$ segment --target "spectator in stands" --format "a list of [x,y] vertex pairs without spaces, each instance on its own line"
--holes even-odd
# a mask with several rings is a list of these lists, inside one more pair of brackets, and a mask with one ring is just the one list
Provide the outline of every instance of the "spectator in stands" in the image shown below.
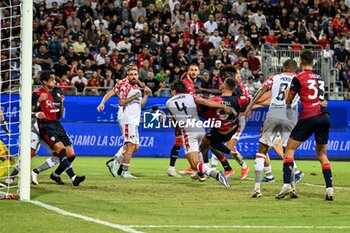
[[222,84],[222,80],[220,76],[219,77],[219,73],[220,69],[219,68],[215,68],[214,67],[212,76],[211,81],[211,89],[219,89]]
[[[215,62],[218,61],[219,61],[218,58],[215,53],[215,51],[213,48],[209,50],[209,52],[208,56],[205,56],[205,68],[208,70],[212,70],[215,66]],[[204,53],[203,54],[204,56]]]
[[249,51],[253,51],[255,50],[253,46],[252,45],[250,40],[246,40],[245,42],[245,46],[240,50],[241,55],[246,58],[247,58]]
[[160,89],[160,84],[159,80],[155,79],[154,77],[154,73],[151,71],[150,70],[147,74],[147,78],[144,81],[145,85],[151,89],[153,97],[154,96],[158,96],[159,92],[158,94],[159,87]]
[[218,48],[220,43],[223,39],[222,38],[219,34],[219,30],[217,29],[215,29],[213,33],[214,34],[210,36],[209,40],[212,44],[213,43],[215,49],[217,49]]
[[[180,14],[178,18],[175,22],[173,26],[175,28],[177,28],[178,32],[182,32],[187,25],[187,22],[185,20],[185,16],[182,12],[182,14]],[[188,28],[189,30],[189,27]]]
[[253,95],[254,95],[258,89],[254,80],[254,76],[253,78],[252,76],[248,78],[248,82],[245,83],[246,86],[249,90],[252,96]]
[[116,48],[119,53],[119,55],[123,56],[124,55],[127,53],[131,53],[132,44],[130,42],[130,36],[131,35],[127,34],[125,36],[124,34],[124,39],[117,44]]
[[334,51],[330,48],[330,44],[328,44],[330,43],[326,44],[325,49],[322,50],[322,54],[324,58],[329,60],[329,61],[333,58],[334,54]]
[[84,41],[84,37],[82,34],[78,36],[77,43],[76,41],[73,45],[74,51],[76,54],[83,54],[85,49],[87,46],[85,42]]
[[227,50],[223,50],[220,57],[220,60],[223,65],[227,65],[232,64],[232,62],[231,57],[230,57],[228,52]]
[[71,81],[71,84],[77,88],[77,95],[82,95],[85,87],[87,86],[88,82],[88,81],[84,76],[84,72],[80,69],[79,68],[77,75],[78,76],[73,77]]
[[72,46],[70,46],[68,50],[68,54],[65,55],[65,59],[67,60],[67,64],[70,65],[72,65],[74,61],[78,62],[79,61],[79,57],[74,51],[74,47]]
[[349,77],[346,72],[343,64],[341,63],[337,63],[336,66],[335,66],[338,72],[339,76],[339,82],[340,80],[343,84],[343,87],[347,89],[350,87],[350,81]]
[[165,70],[170,69],[168,70],[173,70],[176,60],[176,58],[173,52],[172,46],[168,46],[164,55],[162,55],[161,65]]
[[101,80],[97,72],[98,71],[94,71],[91,78],[88,81],[87,88],[88,86],[87,92],[88,94],[95,95],[99,95],[99,89],[98,89],[101,85]]
[[131,9],[131,17],[134,22],[137,22],[140,16],[147,17],[147,13],[145,8],[142,6],[142,2],[141,0],[137,0],[136,6]]
[[83,69],[84,75],[87,79],[91,78],[93,73],[98,70],[97,66],[91,62],[93,61],[89,59],[87,59],[83,65],[81,67],[82,71]]
[[101,87],[106,88],[108,89],[106,90],[102,90],[101,93],[105,93],[105,92],[110,90],[111,89],[115,86],[115,82],[112,71],[108,69],[106,70],[106,74],[104,78],[102,78],[101,85]]
[[243,62],[243,66],[240,71],[241,75],[241,80],[243,84],[247,83],[249,77],[253,77],[253,74],[249,68],[249,64],[247,60],[244,60]]
[[106,47],[102,47],[98,50],[101,52],[97,55],[96,60],[96,64],[99,66],[105,63],[105,59],[107,55],[107,51]]
[[[60,77],[59,86],[62,87],[71,86],[70,80],[69,80],[67,75],[62,75],[64,76]],[[72,88],[61,88],[62,91],[64,95],[72,95],[74,92]]]
[[341,63],[345,64],[349,58],[349,51],[348,51],[345,49],[345,45],[342,41],[340,44],[340,48],[335,50],[334,53],[334,58],[335,62]]
[[152,57],[150,53],[149,54],[149,49],[147,45],[145,45],[142,49],[142,53],[138,55],[137,56],[137,64],[138,68],[141,68],[142,66],[143,61],[148,60],[150,68],[151,67],[153,67]]
[[260,73],[261,68],[261,64],[259,59],[255,56],[255,52],[256,51],[253,50],[249,51],[247,59],[249,66],[249,68],[255,77],[257,77],[258,73],[259,71]]
[[[203,42],[199,45],[199,49],[201,49],[203,53],[204,58],[209,56],[209,54],[210,49],[215,49],[215,47],[214,47],[213,43],[209,41],[209,36],[204,36],[204,38]],[[215,52],[215,50],[214,50],[214,54]]]
[[84,50],[84,53],[80,55],[79,59],[79,63],[81,64],[85,64],[86,60],[89,60],[94,63],[95,62],[94,59],[93,55],[90,52],[89,46],[88,48],[87,46]]
[[59,58],[59,62],[54,65],[52,70],[54,71],[56,77],[60,78],[64,75],[68,76],[70,71],[70,67],[67,65],[67,61],[64,56],[60,56]]
[[139,79],[144,82],[146,79],[149,72],[152,72],[153,74],[153,68],[149,67],[149,63],[148,60],[146,60],[142,62],[142,66],[139,70]]
[[51,68],[52,61],[50,55],[47,50],[47,45],[45,44],[41,44],[39,48],[39,52],[35,55],[36,63],[40,65],[43,71],[44,70],[50,70]]
[[211,34],[214,33],[215,29],[219,28],[218,27],[218,25],[216,21],[215,20],[214,15],[210,14],[212,15],[209,15],[208,22],[207,20],[204,24],[204,27],[207,33]]

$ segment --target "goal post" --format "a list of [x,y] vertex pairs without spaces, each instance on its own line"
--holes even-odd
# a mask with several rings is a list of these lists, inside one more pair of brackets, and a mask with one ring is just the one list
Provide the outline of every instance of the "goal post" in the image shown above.
[[20,132],[19,141],[20,145],[19,154],[20,169],[19,186],[19,190],[20,200],[25,201],[30,201],[31,166],[30,155],[31,133],[31,104],[32,82],[32,50],[33,42],[32,44],[33,32],[33,0],[22,0],[21,3],[21,55],[20,78]]

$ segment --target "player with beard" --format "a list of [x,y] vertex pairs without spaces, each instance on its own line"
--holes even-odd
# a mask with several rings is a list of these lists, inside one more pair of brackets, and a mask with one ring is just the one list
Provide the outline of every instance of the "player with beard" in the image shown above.
[[[119,99],[118,120],[124,140],[124,146],[120,148],[117,154],[112,158],[106,164],[110,172],[114,177],[119,175],[123,178],[137,178],[129,172],[129,167],[132,156],[139,148],[139,138],[138,127],[140,122],[141,108],[146,104],[148,97],[151,93],[151,90],[147,87],[144,88],[144,96],[142,99],[140,87],[138,86],[139,82],[138,68],[135,66],[129,66],[127,72],[127,77],[119,81],[112,90],[106,93],[97,109],[99,112],[104,110],[106,102],[117,93]],[[118,171],[117,169],[117,165],[120,165]]]

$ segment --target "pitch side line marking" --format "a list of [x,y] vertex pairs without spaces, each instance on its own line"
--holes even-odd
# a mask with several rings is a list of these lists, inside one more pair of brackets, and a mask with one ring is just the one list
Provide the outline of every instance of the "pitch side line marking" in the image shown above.
[[222,228],[229,229],[227,228],[240,229],[350,229],[350,226],[257,226],[241,225],[221,226],[207,226],[187,225],[130,225],[126,227],[141,228],[197,228],[204,229],[202,228],[211,229],[209,228],[218,229]]
[[101,220],[86,216],[69,212],[50,205],[37,201],[29,201],[32,203],[36,205],[40,206],[49,210],[55,212],[59,214],[73,217],[81,219],[85,221],[92,222],[102,225],[110,227],[116,229],[126,232],[133,233],[143,233],[145,232],[138,231],[130,227],[122,225],[116,224]]

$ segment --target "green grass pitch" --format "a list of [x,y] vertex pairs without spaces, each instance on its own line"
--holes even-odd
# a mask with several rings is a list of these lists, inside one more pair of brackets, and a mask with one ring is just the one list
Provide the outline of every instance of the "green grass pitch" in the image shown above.
[[[299,168],[306,174],[298,187],[299,199],[274,200],[274,195],[280,190],[282,183],[282,160],[276,160],[272,162],[276,183],[262,184],[263,197],[259,199],[250,199],[254,184],[253,160],[246,161],[251,169],[247,180],[239,181],[240,168],[235,161],[229,160],[237,172],[229,180],[232,186],[232,190],[228,190],[212,178],[203,183],[191,180],[189,176],[183,176],[179,178],[168,177],[166,173],[169,159],[137,158],[133,159],[131,165],[131,172],[140,178],[132,180],[111,177],[105,164],[108,158],[78,157],[73,164],[76,173],[87,177],[86,181],[78,187],[73,187],[66,174],[61,177],[66,182],[66,186],[58,186],[49,179],[50,170],[39,174],[39,186],[31,186],[31,199],[57,207],[66,211],[125,226],[133,226],[135,230],[148,233],[189,232],[264,232],[272,233],[279,232],[295,232],[299,233],[308,232],[350,232],[350,229],[292,229],[220,228],[189,228],[188,226],[318,226],[350,226],[350,186],[349,181],[350,175],[349,162],[332,162],[333,178],[335,189],[335,200],[331,202],[325,202],[325,194],[324,181],[319,162],[315,161],[297,161]],[[0,232],[8,233],[21,232],[123,232],[109,227],[58,214],[33,204],[18,201],[2,200],[0,204],[2,222]],[[177,170],[185,169],[188,165],[187,159],[178,159],[177,164]],[[32,161],[33,167],[44,161],[47,157],[35,157]],[[164,227],[150,228],[151,225],[177,225],[172,227]],[[146,227],[139,227],[134,225],[142,225]]]

